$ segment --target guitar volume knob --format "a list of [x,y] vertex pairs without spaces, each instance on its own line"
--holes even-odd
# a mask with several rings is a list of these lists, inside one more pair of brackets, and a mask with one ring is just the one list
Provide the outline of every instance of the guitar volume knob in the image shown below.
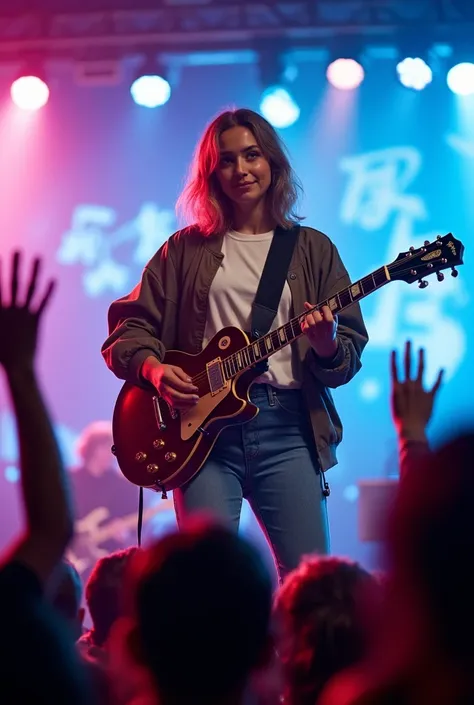
[[171,462],[175,461],[177,457],[176,453],[172,452],[169,452],[165,454],[165,459],[167,462]]
[[157,440],[153,441],[153,446],[155,449],[159,449],[164,447],[165,445],[165,441],[162,439],[155,439]]
[[138,462],[144,462],[147,458],[147,454],[141,451],[139,452],[137,452],[135,456],[135,460]]
[[151,474],[155,473],[159,471],[159,466],[155,464],[148,464],[146,468],[147,472]]

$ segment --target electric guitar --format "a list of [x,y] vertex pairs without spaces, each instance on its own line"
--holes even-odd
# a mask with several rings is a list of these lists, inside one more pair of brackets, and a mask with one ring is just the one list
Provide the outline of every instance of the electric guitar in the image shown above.
[[[303,335],[301,324],[309,311],[305,311],[261,338],[251,341],[246,333],[235,327],[226,327],[216,334],[199,354],[193,355],[178,351],[167,351],[163,362],[181,367],[192,379],[192,383],[198,388],[199,402],[192,408],[183,412],[173,409],[155,391],[143,389],[129,383],[123,385],[116,402],[113,418],[114,451],[122,473],[132,483],[166,493],[184,484],[196,475],[209,455],[220,432],[227,426],[247,422],[256,416],[258,408],[250,402],[248,393],[251,385],[261,372],[256,365]],[[459,274],[454,267],[463,264],[464,245],[449,234],[430,242],[426,241],[422,247],[402,253],[391,263],[380,268],[345,288],[327,300],[318,303],[313,310],[326,305],[336,314],[380,288],[394,281],[401,280],[410,284],[419,281],[420,289],[429,285],[424,277],[436,273],[439,282],[444,278],[442,271],[451,268],[453,277]]]
[[[109,554],[109,551],[102,546],[112,539],[116,541],[118,550],[125,541],[128,546],[129,541],[126,541],[126,534],[137,527],[137,517],[135,513],[118,518],[110,518],[110,510],[105,507],[97,507],[82,519],[75,521],[75,534],[72,546],[68,551],[68,558],[73,563],[80,574],[90,568],[101,558]],[[145,523],[157,514],[173,508],[173,501],[169,500],[144,510],[143,515],[143,522]]]

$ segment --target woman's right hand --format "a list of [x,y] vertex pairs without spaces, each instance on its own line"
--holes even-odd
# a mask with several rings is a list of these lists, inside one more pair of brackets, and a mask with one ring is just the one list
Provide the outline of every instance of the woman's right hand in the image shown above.
[[159,394],[173,409],[182,410],[188,409],[196,404],[199,399],[197,387],[193,385],[191,379],[180,367],[162,363],[155,357],[151,356],[143,363],[141,370],[142,377],[152,385],[157,390]]

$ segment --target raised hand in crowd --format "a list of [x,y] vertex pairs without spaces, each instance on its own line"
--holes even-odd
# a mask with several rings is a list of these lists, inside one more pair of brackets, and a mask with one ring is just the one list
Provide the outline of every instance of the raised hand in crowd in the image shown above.
[[433,412],[434,402],[441,385],[443,376],[443,369],[439,372],[436,380],[431,389],[425,389],[424,381],[425,355],[423,348],[419,349],[417,369],[413,371],[412,349],[411,342],[407,341],[405,346],[404,363],[404,379],[400,377],[398,370],[397,355],[396,351],[392,351],[391,358],[391,404],[393,421],[399,435],[409,440],[426,440],[425,432]]
[[432,415],[435,400],[442,383],[443,375],[443,370],[439,371],[435,383],[430,389],[426,389],[424,383],[425,353],[422,347],[418,353],[418,359],[416,369],[413,363],[411,342],[407,340],[405,347],[403,369],[403,379],[399,374],[396,350],[391,353],[391,405],[392,417],[398,436],[401,472],[402,476],[411,464],[428,451],[428,445],[426,430]]
[[19,296],[19,286],[21,255],[17,251],[12,258],[12,267],[10,281],[10,299],[7,303],[5,288],[2,279],[4,274],[0,268],[0,328],[2,335],[0,342],[0,363],[8,373],[9,370],[31,368],[34,361],[37,343],[39,324],[43,313],[49,302],[54,289],[54,281],[50,281],[37,305],[33,307],[33,299],[36,293],[41,262],[37,257],[34,261],[24,298],[21,302]]
[[11,550],[9,558],[33,571],[42,584],[48,579],[61,558],[73,532],[72,514],[70,509],[64,470],[51,422],[36,377],[34,366],[39,329],[43,314],[49,304],[54,288],[54,281],[50,281],[40,292],[39,279],[41,260],[37,258],[32,263],[30,274],[23,287],[21,272],[22,256],[17,252],[12,256],[9,286],[5,286],[5,261],[0,261],[0,363],[4,369],[16,418],[20,455],[22,497],[25,509],[26,525],[23,537]]

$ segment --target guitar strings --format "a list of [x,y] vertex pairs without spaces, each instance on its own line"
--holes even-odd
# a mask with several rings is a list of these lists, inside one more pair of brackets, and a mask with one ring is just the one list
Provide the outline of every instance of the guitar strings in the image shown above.
[[[282,328],[288,325],[296,324],[301,325],[303,319],[310,313],[327,304],[328,299],[320,303],[319,303],[312,308],[305,312],[300,314],[287,322]],[[408,262],[413,263],[413,259],[417,259],[412,255],[406,255],[405,257],[379,269],[383,269],[386,268],[389,272],[399,268],[403,263]],[[208,380],[207,371],[203,371],[191,379],[192,383],[198,386],[200,382],[204,382]],[[363,290],[363,283],[373,278],[375,271],[371,274],[366,276],[354,283],[349,285],[346,290],[359,283],[361,284]],[[228,362],[232,359],[236,359],[236,355],[257,342],[256,340],[255,342],[246,346],[223,360],[222,363]],[[413,268],[411,263],[409,268],[402,270],[402,273],[410,271]],[[256,362],[260,362],[271,355],[267,355]],[[347,306],[339,308],[339,311],[344,310]],[[298,334],[293,340],[295,340],[302,334]],[[352,301],[348,306],[358,301]],[[283,347],[290,343],[289,341],[282,346]],[[340,294],[336,294],[335,297],[329,297],[334,298]],[[429,274],[435,273],[434,270]],[[275,331],[271,331],[273,334]]]

